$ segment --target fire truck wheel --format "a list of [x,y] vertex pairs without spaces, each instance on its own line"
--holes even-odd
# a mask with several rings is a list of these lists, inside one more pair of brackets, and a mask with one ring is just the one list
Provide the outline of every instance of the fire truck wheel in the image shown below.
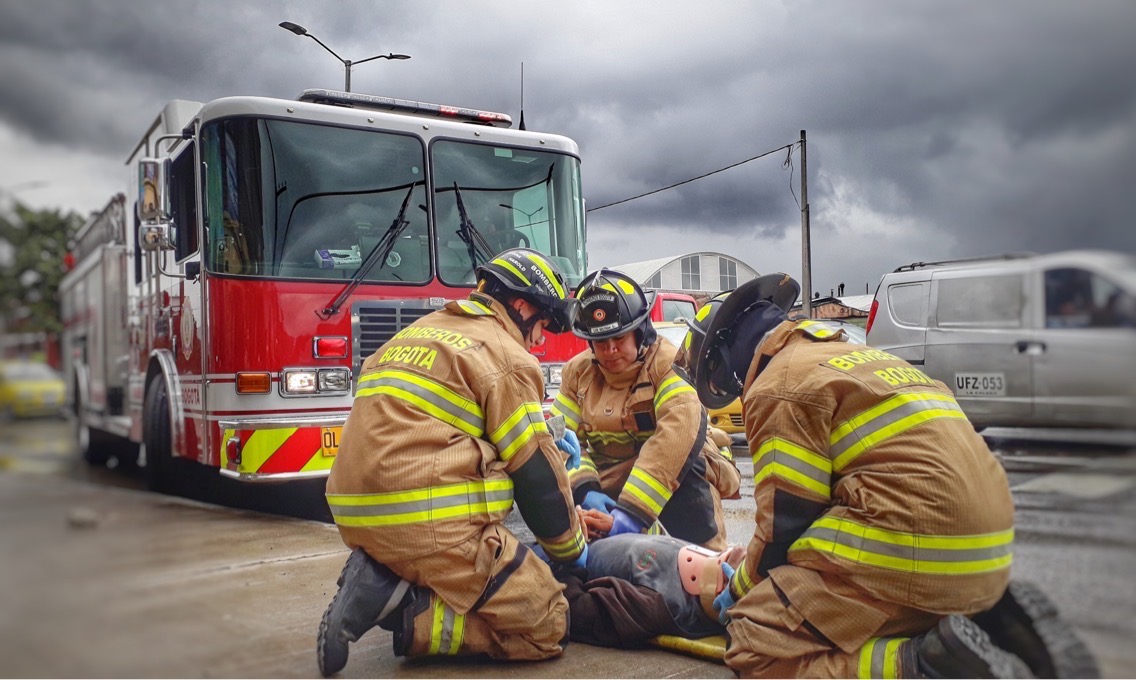
[[170,473],[172,450],[172,434],[167,389],[164,379],[160,376],[151,382],[146,394],[143,412],[143,446],[145,454],[147,485],[153,491],[163,492],[171,487]]
[[80,404],[76,410],[76,438],[79,450],[84,461],[93,466],[102,466],[108,462],[111,447],[105,435],[99,431],[91,428],[85,413],[85,404]]

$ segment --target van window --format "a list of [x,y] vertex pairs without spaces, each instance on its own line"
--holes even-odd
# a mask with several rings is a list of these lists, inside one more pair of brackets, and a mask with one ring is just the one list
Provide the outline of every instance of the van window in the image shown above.
[[1104,328],[1136,325],[1132,315],[1136,306],[1134,296],[1101,276],[1086,270],[1075,268],[1048,269],[1044,274],[1046,323],[1046,328]]
[[1018,274],[1003,275],[971,276],[939,279],[935,318],[939,327],[1019,328],[1022,324],[1023,294],[1022,275]]
[[903,325],[918,326],[924,326],[926,319],[925,301],[927,297],[926,282],[904,284],[889,286],[887,293],[888,304],[892,316],[896,322]]

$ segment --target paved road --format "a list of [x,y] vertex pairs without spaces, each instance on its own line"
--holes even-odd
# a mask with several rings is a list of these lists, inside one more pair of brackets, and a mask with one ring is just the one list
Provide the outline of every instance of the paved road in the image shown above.
[[[136,471],[89,469],[76,461],[68,427],[56,420],[0,424],[0,615],[0,676],[235,677],[315,677],[314,632],[346,553],[327,517],[320,484],[250,488],[206,475],[191,479],[211,482],[207,494],[183,489],[193,500],[147,494]],[[1017,508],[1015,576],[1041,583],[1096,654],[1106,677],[1133,677],[1136,670],[1136,584],[1136,449],[1092,438],[1077,443],[1057,442],[1058,434],[988,430],[989,441],[1009,473]],[[539,664],[409,661],[393,658],[389,634],[374,630],[354,647],[344,677],[731,677],[723,666],[656,650],[619,651],[574,644],[560,660]],[[727,502],[730,541],[743,544],[751,533],[753,507],[747,487],[741,500]],[[737,456],[745,480],[752,470],[745,455]]]

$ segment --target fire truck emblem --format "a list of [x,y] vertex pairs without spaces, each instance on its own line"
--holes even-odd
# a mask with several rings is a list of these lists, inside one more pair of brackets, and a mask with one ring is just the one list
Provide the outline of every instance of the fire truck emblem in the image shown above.
[[180,322],[181,348],[183,357],[188,361],[191,356],[195,331],[195,325],[192,310],[188,298],[183,298],[182,303],[182,313]]
[[597,322],[602,322],[606,317],[606,312],[602,308],[598,308],[594,310],[592,315],[594,320]]

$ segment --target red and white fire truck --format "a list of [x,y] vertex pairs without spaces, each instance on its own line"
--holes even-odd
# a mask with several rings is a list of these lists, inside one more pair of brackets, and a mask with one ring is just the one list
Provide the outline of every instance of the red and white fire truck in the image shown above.
[[[308,89],[296,100],[233,96],[205,104],[176,100],[166,105],[128,159],[128,189],[87,222],[75,239],[75,266],[62,283],[64,369],[84,457],[97,464],[113,453],[124,464],[144,463],[152,488],[169,488],[179,458],[218,468],[221,475],[249,482],[325,476],[332,465],[362,361],[401,328],[472,289],[475,267],[506,247],[527,246],[552,256],[574,286],[586,272],[585,225],[577,143],[559,135],[515,129],[505,114],[353,93]],[[536,349],[550,383],[559,382],[559,365],[584,346],[567,333]]]

